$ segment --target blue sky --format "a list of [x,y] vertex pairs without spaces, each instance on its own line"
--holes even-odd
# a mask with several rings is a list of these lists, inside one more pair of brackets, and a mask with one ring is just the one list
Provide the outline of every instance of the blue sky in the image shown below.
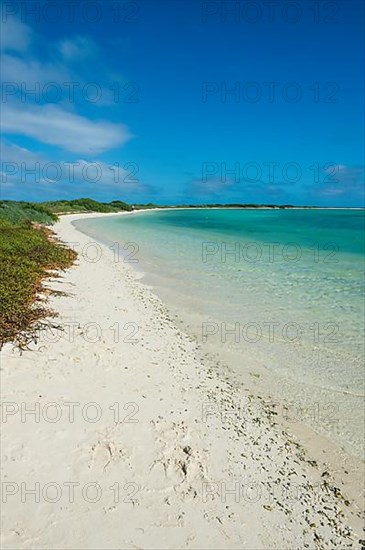
[[222,1],[148,0],[128,2],[82,0],[74,3],[73,14],[67,2],[2,1],[2,139],[1,146],[2,198],[24,200],[47,200],[87,196],[102,200],[122,199],[129,202],[186,203],[246,202],[361,206],[364,202],[364,146],[363,123],[364,64],[363,1],[311,2]]

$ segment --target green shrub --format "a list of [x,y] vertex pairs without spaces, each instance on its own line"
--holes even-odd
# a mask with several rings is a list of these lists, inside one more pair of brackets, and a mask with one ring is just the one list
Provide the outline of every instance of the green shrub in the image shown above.
[[30,329],[34,322],[52,313],[41,304],[37,296],[42,290],[42,280],[48,275],[50,270],[58,270],[68,268],[74,261],[77,254],[51,239],[51,231],[41,227],[34,227],[29,221],[15,224],[0,218],[0,267],[2,275],[0,282],[0,347],[7,341],[15,340]]

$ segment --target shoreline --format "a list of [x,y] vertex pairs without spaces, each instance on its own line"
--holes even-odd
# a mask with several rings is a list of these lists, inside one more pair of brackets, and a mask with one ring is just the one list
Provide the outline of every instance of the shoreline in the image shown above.
[[[30,498],[21,503],[19,491],[3,503],[3,548],[216,548],[291,548],[308,544],[310,548],[359,547],[361,498],[358,479],[350,469],[356,463],[326,465],[306,453],[301,445],[284,433],[281,425],[263,410],[252,407],[249,388],[236,387],[219,367],[201,359],[195,342],[178,328],[164,305],[128,264],[113,261],[113,253],[100,243],[102,255],[97,262],[87,262],[81,254],[74,265],[58,279],[52,279],[45,285],[63,291],[65,295],[50,298],[49,305],[60,314],[53,322],[72,328],[72,337],[60,332],[58,338],[41,335],[39,340],[20,356],[7,344],[1,353],[3,401],[16,404],[3,427],[3,445],[2,478],[8,482],[51,483],[98,483],[104,489],[101,500],[93,503],[77,494],[73,503],[69,499],[52,502],[44,498],[37,504]],[[61,241],[86,246],[91,240],[71,223],[86,217],[128,215],[153,209],[129,212],[73,214],[64,215],[53,228]],[[55,402],[64,413],[70,402],[77,403],[74,422],[64,414],[57,423],[45,420],[41,412],[38,423],[21,417],[21,403],[45,409]],[[97,402],[89,416],[101,410],[101,418],[94,423],[80,414],[81,405]],[[221,411],[221,402],[231,411],[243,394],[249,401],[243,413]],[[319,442],[309,433],[303,437],[312,454]],[[125,493],[116,499],[115,491],[106,490],[117,483]],[[328,441],[326,461],[332,459],[332,448]],[[288,498],[288,484],[297,494]],[[344,469],[353,480],[348,482]],[[357,535],[345,529],[351,526]],[[331,472],[337,465],[342,471]],[[248,492],[248,485],[257,493]]]
[[[182,285],[176,293],[172,284],[174,279],[158,263],[151,269],[151,259],[147,260],[148,254],[147,248],[142,258],[132,267],[142,276],[142,282],[152,287],[153,291],[166,306],[182,330],[196,341],[201,349],[201,356],[205,358],[209,355],[231,372],[231,377],[237,379],[237,384],[249,385],[254,393],[259,393],[267,401],[276,403],[276,410],[281,415],[284,426],[295,430],[300,434],[300,426],[313,431],[315,436],[326,442],[330,442],[338,455],[350,456],[361,462],[363,455],[362,423],[359,416],[355,418],[351,411],[360,411],[362,406],[362,393],[347,392],[339,388],[328,386],[315,380],[305,381],[289,371],[285,372],[270,368],[270,349],[261,354],[249,349],[249,345],[244,349],[240,346],[222,346],[219,342],[219,330],[217,340],[201,343],[201,324],[205,319],[194,305],[199,297],[195,293],[194,298],[183,292],[182,298],[178,297],[184,286]],[[96,228],[86,226],[82,223],[72,222],[77,229],[96,242],[111,248],[117,236],[99,234]],[[209,317],[210,321],[222,322],[223,317]],[[128,233],[128,241],[134,241],[134,234]],[[200,310],[205,311],[205,304],[201,303]],[[292,363],[284,357],[289,368]],[[290,360],[295,361],[294,353]],[[243,360],[247,365],[242,368]],[[125,241],[121,235],[121,244]],[[319,442],[318,447],[325,446]]]

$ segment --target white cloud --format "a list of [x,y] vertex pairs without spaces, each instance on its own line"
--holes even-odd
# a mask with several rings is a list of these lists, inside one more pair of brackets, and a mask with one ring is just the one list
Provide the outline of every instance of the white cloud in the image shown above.
[[348,166],[340,164],[335,165],[333,164],[324,170],[328,175],[315,188],[315,192],[324,196],[340,196],[352,193],[362,196],[364,193],[364,183],[365,171],[364,166]]
[[63,192],[76,191],[81,195],[91,195],[96,191],[108,190],[124,196],[131,193],[143,195],[147,188],[138,178],[138,171],[133,178],[130,170],[126,169],[129,163],[120,159],[112,164],[96,159],[92,160],[79,159],[70,161],[66,159],[60,160],[53,160],[30,150],[5,141],[0,141],[1,154],[0,175],[2,186],[6,189],[10,188],[29,187],[33,190],[44,189],[48,186]]
[[[68,97],[67,90],[63,93],[63,83],[73,81],[68,69],[63,65],[45,62],[41,64],[38,60],[30,59],[25,60],[8,54],[2,54],[2,76],[5,102],[10,96],[13,90],[21,90],[22,98],[26,100],[27,96],[26,94],[27,90],[38,90],[36,97],[30,93],[27,97],[34,97],[39,103],[39,98],[46,97],[47,93],[51,94],[52,91],[48,92],[47,84],[56,83],[58,92],[61,97]],[[5,84],[12,84],[5,89]],[[10,90],[5,93],[5,90]]]
[[[73,71],[64,63],[57,60],[41,62],[35,59],[29,58],[23,59],[5,52],[2,56],[1,70],[3,85],[3,97],[5,102],[16,93],[17,93],[24,103],[31,101],[37,102],[46,101],[54,103],[65,103],[73,105],[80,101],[86,102],[85,98],[96,98],[95,102],[89,99],[88,103],[101,107],[114,104],[114,94],[111,85],[107,86],[103,81],[99,82],[94,79],[90,82],[82,76],[79,72]],[[91,83],[90,90],[88,88]]]
[[22,166],[25,167],[34,168],[35,164],[40,162],[41,157],[25,148],[19,146],[15,144],[5,142],[4,140],[1,140],[0,145],[0,153],[1,159],[0,170],[1,184],[3,188],[15,187],[17,185],[23,180],[22,175]]
[[[105,76],[100,84],[95,83],[91,91],[84,92],[84,85],[90,84],[85,81],[85,73],[91,65],[83,62],[86,56],[97,55],[97,46],[90,38],[81,36],[67,38],[59,42],[49,42],[40,60],[29,47],[32,34],[31,28],[13,17],[9,17],[7,22],[2,25],[2,47],[4,51],[2,58],[2,78],[4,83],[2,113],[2,130],[6,134],[27,136],[46,144],[55,146],[74,153],[86,155],[96,155],[125,144],[132,136],[125,125],[102,120],[94,120],[73,112],[79,104],[90,106],[90,113],[93,106],[112,105],[112,91],[106,87]],[[72,65],[71,61],[79,61],[79,70],[76,70],[77,65]],[[87,93],[97,94],[93,102]]]
[[97,49],[95,43],[87,37],[81,36],[77,36],[75,37],[62,40],[59,44],[59,49],[63,58],[67,61],[82,60],[92,55],[95,55]]
[[8,17],[6,23],[1,19],[0,26],[0,45],[2,51],[11,50],[22,52],[26,51],[29,46],[31,40],[32,34],[30,27],[13,17]]
[[4,104],[2,115],[2,125],[4,133],[19,134],[34,138],[46,144],[57,146],[69,151],[76,153],[92,154],[101,153],[109,149],[124,145],[132,136],[126,126],[103,121],[92,121],[84,117],[67,111],[56,105],[33,105],[31,109],[18,105],[8,103]]

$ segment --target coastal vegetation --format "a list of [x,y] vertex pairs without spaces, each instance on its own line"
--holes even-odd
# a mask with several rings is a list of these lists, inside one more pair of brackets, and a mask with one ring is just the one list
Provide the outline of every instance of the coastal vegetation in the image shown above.
[[51,275],[58,276],[54,271],[63,270],[72,265],[76,254],[55,240],[51,231],[47,228],[28,220],[24,221],[10,222],[4,219],[0,219],[0,260],[2,276],[0,282],[0,347],[6,342],[14,339],[21,343],[28,339],[29,331],[34,328],[35,323],[46,316],[51,316],[52,312],[45,306],[45,290],[42,285],[43,279]]
[[81,199],[67,200],[62,200],[42,203],[43,206],[56,214],[87,212],[100,212],[104,213],[124,211],[131,211],[132,209],[130,205],[123,201],[117,200],[107,203],[101,202],[88,198],[79,198]]
[[30,202],[4,201],[0,201],[0,221],[6,221],[12,224],[17,224],[25,222],[34,222],[46,224],[51,224],[57,220],[57,216],[49,209],[42,204]]
[[29,340],[41,319],[55,315],[45,305],[45,295],[51,293],[42,286],[42,281],[51,275],[56,278],[59,272],[71,266],[77,254],[56,240],[50,226],[57,220],[60,213],[98,212],[117,212],[123,210],[130,211],[131,207],[127,203],[117,200],[110,203],[103,203],[87,198],[68,200],[38,203],[32,202],[0,201],[0,267],[2,275],[0,282],[0,347],[7,341],[16,341],[21,344]]

